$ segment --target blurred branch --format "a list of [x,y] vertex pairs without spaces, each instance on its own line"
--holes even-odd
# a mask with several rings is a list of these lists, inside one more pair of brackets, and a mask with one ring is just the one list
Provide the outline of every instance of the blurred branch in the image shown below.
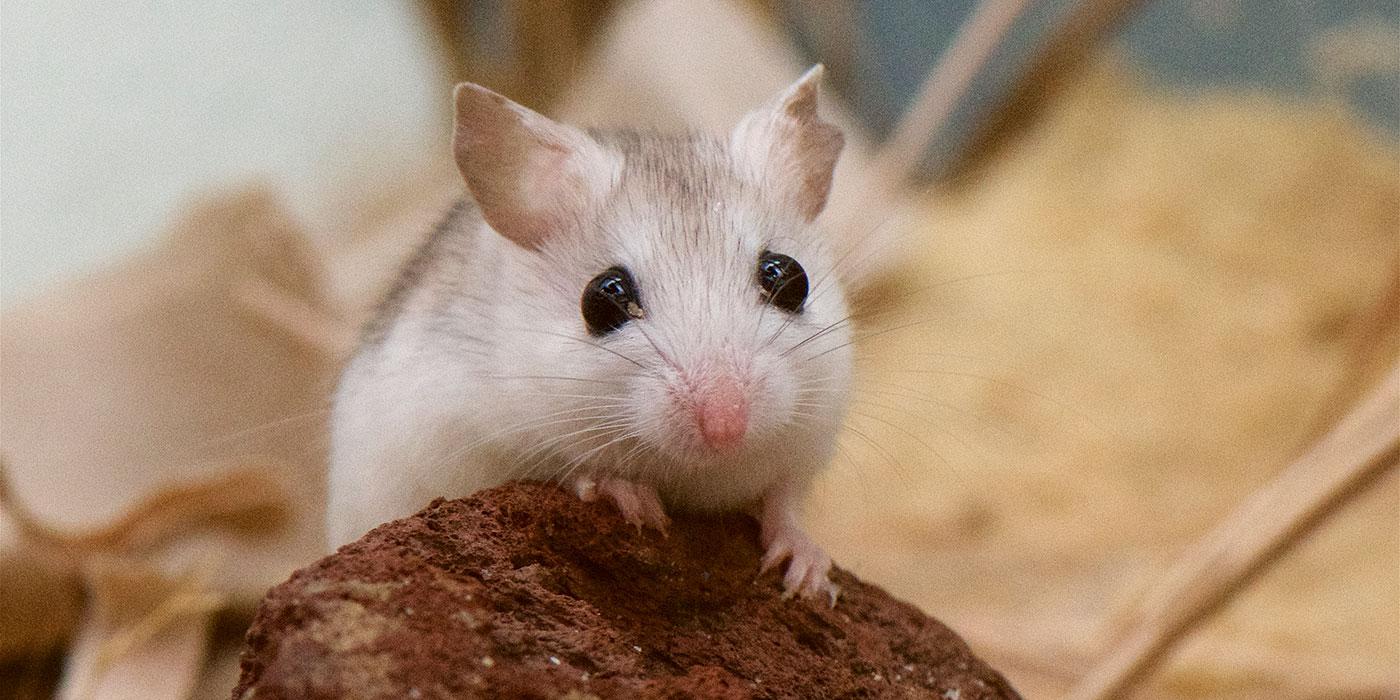
[[280,467],[270,464],[234,463],[228,470],[203,480],[166,487],[149,496],[104,526],[84,532],[64,532],[46,524],[20,500],[10,481],[7,467],[0,458],[0,510],[6,514],[24,542],[48,553],[77,558],[95,553],[120,554],[148,548],[206,525],[221,524],[243,529],[263,529],[280,523],[291,510],[285,494],[273,475]]
[[576,74],[592,39],[610,15],[616,0],[508,0],[504,2],[473,2],[469,0],[421,0],[420,5],[443,53],[451,81],[471,80],[485,85],[535,109],[545,109]]
[[896,124],[889,137],[875,156],[875,170],[894,184],[909,181],[922,161],[930,145],[943,128],[954,108],[967,94],[976,76],[983,70],[1014,24],[1030,4],[1031,0],[985,0],[978,4],[923,83],[915,100]]
[[1111,32],[1128,19],[1142,0],[1080,0],[1056,22],[1056,29],[1030,63],[999,108],[988,113],[986,119],[953,162],[947,164],[939,175],[945,178],[954,177],[973,167],[996,149],[1000,143],[1032,121],[1046,102],[1071,80],[1085,61]]
[[[966,99],[976,79],[982,74],[1015,25],[1031,6],[1031,0],[982,0],[976,7],[923,83],[915,99],[896,124],[873,158],[872,174],[879,191],[871,195],[889,197],[889,193],[913,180],[958,104]],[[943,164],[939,176],[948,177],[967,169],[1006,135],[1021,127],[1088,56],[1101,39],[1129,15],[1138,0],[1081,0],[1057,20],[1054,31],[999,107],[987,113],[985,122],[952,163]]]
[[1308,437],[1309,441],[1320,438],[1370,386],[1378,377],[1383,376],[1390,358],[1397,357],[1397,349],[1400,345],[1400,255],[1392,261],[1389,279],[1377,302],[1357,316],[1350,318],[1341,331],[1340,340],[1350,358],[1346,364],[1347,372],[1331,400],[1321,408],[1312,431]]
[[1067,696],[1073,700],[1102,700],[1124,696],[1161,664],[1178,642],[1229,603],[1261,573],[1305,539],[1357,495],[1400,466],[1400,364],[1396,365],[1378,388],[1301,457],[1253,495],[1228,518],[1181,557],[1133,614],[1130,632]]

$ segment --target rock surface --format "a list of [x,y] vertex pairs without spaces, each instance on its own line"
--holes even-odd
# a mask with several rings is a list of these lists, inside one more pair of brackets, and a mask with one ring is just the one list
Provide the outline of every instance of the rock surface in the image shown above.
[[1002,677],[973,656],[958,636],[912,607],[838,569],[832,576],[844,591],[834,610],[823,601],[782,600],[776,573],[755,580],[759,555],[756,525],[745,516],[676,517],[668,537],[628,526],[609,504],[583,502],[551,485],[516,483],[454,501],[437,500],[415,516],[380,526],[358,541],[300,571],[267,594],[248,633],[235,699],[318,698],[927,698],[966,700],[1019,697]]

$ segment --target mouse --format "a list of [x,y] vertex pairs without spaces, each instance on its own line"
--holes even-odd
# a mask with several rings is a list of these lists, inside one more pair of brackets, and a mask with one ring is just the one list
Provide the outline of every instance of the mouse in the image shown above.
[[837,600],[829,555],[801,529],[798,509],[815,478],[833,459],[851,392],[853,358],[849,302],[836,271],[839,259],[820,223],[844,141],[841,131],[818,115],[819,64],[723,133],[585,129],[554,121],[478,84],[457,84],[452,152],[466,192],[404,265],[349,358],[332,399],[327,531],[332,547],[350,542],[382,522],[411,515],[436,497],[459,497],[518,478],[555,482],[586,500],[609,500],[629,523],[665,533],[671,512],[749,512],[760,525],[761,573],[781,569],[783,596]]

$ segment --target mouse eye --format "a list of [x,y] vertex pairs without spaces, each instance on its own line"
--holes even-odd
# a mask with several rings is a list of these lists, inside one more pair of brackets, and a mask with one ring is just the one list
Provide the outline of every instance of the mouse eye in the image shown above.
[[634,280],[625,268],[614,266],[595,277],[585,287],[581,300],[582,315],[591,335],[602,336],[621,327],[631,319],[643,318],[645,314],[641,308]]
[[797,261],[786,255],[765,251],[759,259],[757,275],[763,299],[767,302],[792,313],[799,313],[808,295],[808,281],[805,271]]

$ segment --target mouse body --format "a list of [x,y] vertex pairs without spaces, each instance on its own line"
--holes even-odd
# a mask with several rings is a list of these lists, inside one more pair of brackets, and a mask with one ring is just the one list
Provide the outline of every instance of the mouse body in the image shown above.
[[796,511],[812,480],[832,459],[849,398],[853,365],[849,313],[830,243],[817,225],[843,143],[840,131],[817,116],[819,65],[724,135],[588,131],[554,122],[478,85],[458,85],[453,152],[468,191],[402,270],[342,375],[333,403],[327,532],[333,547],[350,541],[384,521],[410,515],[437,496],[458,497],[513,479],[556,480],[585,499],[606,498],[638,526],[666,529],[668,511],[750,511],[760,521],[765,570],[786,563],[784,584],[787,594],[836,596],[827,555],[801,530]]

